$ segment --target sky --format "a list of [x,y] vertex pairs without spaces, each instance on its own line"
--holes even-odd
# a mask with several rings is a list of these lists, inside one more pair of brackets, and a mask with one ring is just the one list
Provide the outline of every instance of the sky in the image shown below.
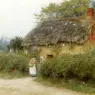
[[25,37],[26,34],[35,27],[36,21],[34,15],[34,13],[40,13],[42,5],[43,6],[47,6],[50,2],[57,3],[61,2],[63,0],[0,0],[0,37],[7,37],[12,38],[16,36]]
[[95,0],[90,0],[89,6],[90,8],[94,7],[95,3]]

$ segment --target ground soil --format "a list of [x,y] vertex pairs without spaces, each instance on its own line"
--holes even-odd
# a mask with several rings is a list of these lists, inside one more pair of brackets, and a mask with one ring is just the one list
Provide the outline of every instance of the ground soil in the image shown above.
[[7,79],[0,79],[0,95],[89,95],[87,94],[81,93],[65,89],[61,89],[54,87],[48,87],[44,85],[42,85],[34,81],[34,78],[30,77],[27,78],[13,79],[8,80],[10,79],[5,80]]

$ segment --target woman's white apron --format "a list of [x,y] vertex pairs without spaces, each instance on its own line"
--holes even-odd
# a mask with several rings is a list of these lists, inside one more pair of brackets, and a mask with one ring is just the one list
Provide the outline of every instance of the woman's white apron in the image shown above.
[[35,64],[32,68],[30,65],[29,70],[29,74],[32,75],[36,75],[36,68]]

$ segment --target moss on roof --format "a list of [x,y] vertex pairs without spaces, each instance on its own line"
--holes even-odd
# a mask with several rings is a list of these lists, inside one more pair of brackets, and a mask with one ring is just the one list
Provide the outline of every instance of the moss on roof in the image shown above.
[[84,27],[86,26],[79,20],[71,20],[67,19],[69,20],[65,19],[67,20],[55,20],[45,21],[41,23],[38,26],[28,33],[23,42],[23,45],[34,45],[32,44],[41,45],[56,44],[59,42],[70,42],[80,44],[82,44],[86,42],[88,38],[88,34],[87,32],[88,28],[87,30],[88,27]]

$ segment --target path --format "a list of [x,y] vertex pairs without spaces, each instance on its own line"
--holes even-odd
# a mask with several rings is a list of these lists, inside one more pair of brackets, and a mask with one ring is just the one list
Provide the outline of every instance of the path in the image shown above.
[[86,94],[78,93],[73,91],[64,89],[60,89],[53,87],[47,87],[40,84],[32,80],[34,79],[30,78],[22,78],[20,79],[14,79],[10,80],[0,79],[0,95],[88,95]]

